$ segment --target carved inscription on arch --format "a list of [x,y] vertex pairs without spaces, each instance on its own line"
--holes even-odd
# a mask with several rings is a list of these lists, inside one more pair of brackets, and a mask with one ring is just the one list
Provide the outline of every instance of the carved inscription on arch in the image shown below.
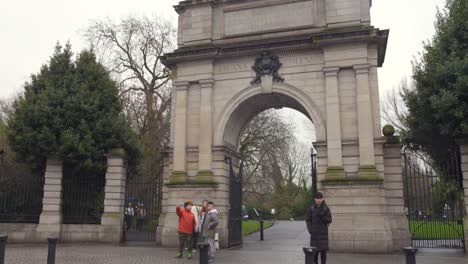
[[[323,55],[321,52],[317,52],[306,54],[290,54],[286,55],[279,52],[277,54],[281,61],[284,67],[292,67],[297,66],[308,65],[323,64]],[[245,60],[234,62],[225,63],[223,62],[215,64],[215,73],[221,74],[225,73],[244,72],[248,71],[248,72],[252,71],[252,63],[250,58],[249,60]]]

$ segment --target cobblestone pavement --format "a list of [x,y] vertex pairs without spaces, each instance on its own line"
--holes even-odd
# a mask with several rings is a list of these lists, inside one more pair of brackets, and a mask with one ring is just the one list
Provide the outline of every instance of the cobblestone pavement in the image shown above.
[[[265,231],[265,241],[260,242],[258,233],[247,237],[242,248],[223,250],[218,252],[215,263],[224,264],[244,263],[261,264],[270,264],[274,263],[283,264],[304,264],[304,256],[302,246],[308,242],[308,236],[304,231],[305,225],[301,222],[277,222],[275,226]],[[197,253],[192,260],[174,258],[176,251],[175,249],[158,248],[146,246],[128,246],[93,244],[58,244],[57,249],[56,264],[63,264],[173,264],[180,264],[199,263]],[[5,264],[30,264],[47,263],[47,245],[9,245],[6,250]],[[404,257],[400,255],[361,255],[329,254],[329,264],[404,264]],[[450,255],[424,254],[417,257],[417,264],[438,264],[442,263],[459,264],[468,264],[468,257],[461,255]]]

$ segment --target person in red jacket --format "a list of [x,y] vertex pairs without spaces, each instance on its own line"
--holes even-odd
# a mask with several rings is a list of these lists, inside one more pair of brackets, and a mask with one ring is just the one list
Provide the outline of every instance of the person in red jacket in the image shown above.
[[192,202],[184,202],[184,209],[181,209],[178,205],[176,208],[176,212],[179,218],[179,226],[178,230],[179,234],[179,251],[176,256],[178,258],[183,258],[183,250],[186,248],[188,252],[187,258],[191,259],[192,255],[192,235],[196,227],[196,222],[195,217],[191,211]]

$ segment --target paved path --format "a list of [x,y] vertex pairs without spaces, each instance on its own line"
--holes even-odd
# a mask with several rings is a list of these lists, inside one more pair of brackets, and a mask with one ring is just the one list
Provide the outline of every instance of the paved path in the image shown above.
[[[303,222],[286,222],[277,222],[275,226],[265,231],[265,241],[260,242],[258,233],[245,238],[243,248],[220,250],[214,263],[225,264],[236,264],[240,263],[251,264],[304,264],[304,256],[301,248],[308,242],[308,236]],[[147,247],[127,247],[112,245],[101,245],[85,244],[75,245],[59,244],[57,250],[57,264],[174,264],[198,264],[197,254],[193,260],[174,259],[175,249],[170,249]],[[47,257],[47,245],[7,245],[5,264],[35,264],[46,263]],[[404,257],[400,255],[360,255],[330,254],[328,264],[404,264]],[[417,264],[439,264],[443,263],[458,264],[468,264],[468,256],[458,256],[418,255]]]

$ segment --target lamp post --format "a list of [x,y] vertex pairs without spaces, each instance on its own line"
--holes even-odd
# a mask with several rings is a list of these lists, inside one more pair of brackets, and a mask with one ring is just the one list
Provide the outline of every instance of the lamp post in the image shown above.
[[311,152],[311,168],[312,186],[312,194],[314,198],[316,192],[317,192],[317,154],[314,147],[312,145]]

